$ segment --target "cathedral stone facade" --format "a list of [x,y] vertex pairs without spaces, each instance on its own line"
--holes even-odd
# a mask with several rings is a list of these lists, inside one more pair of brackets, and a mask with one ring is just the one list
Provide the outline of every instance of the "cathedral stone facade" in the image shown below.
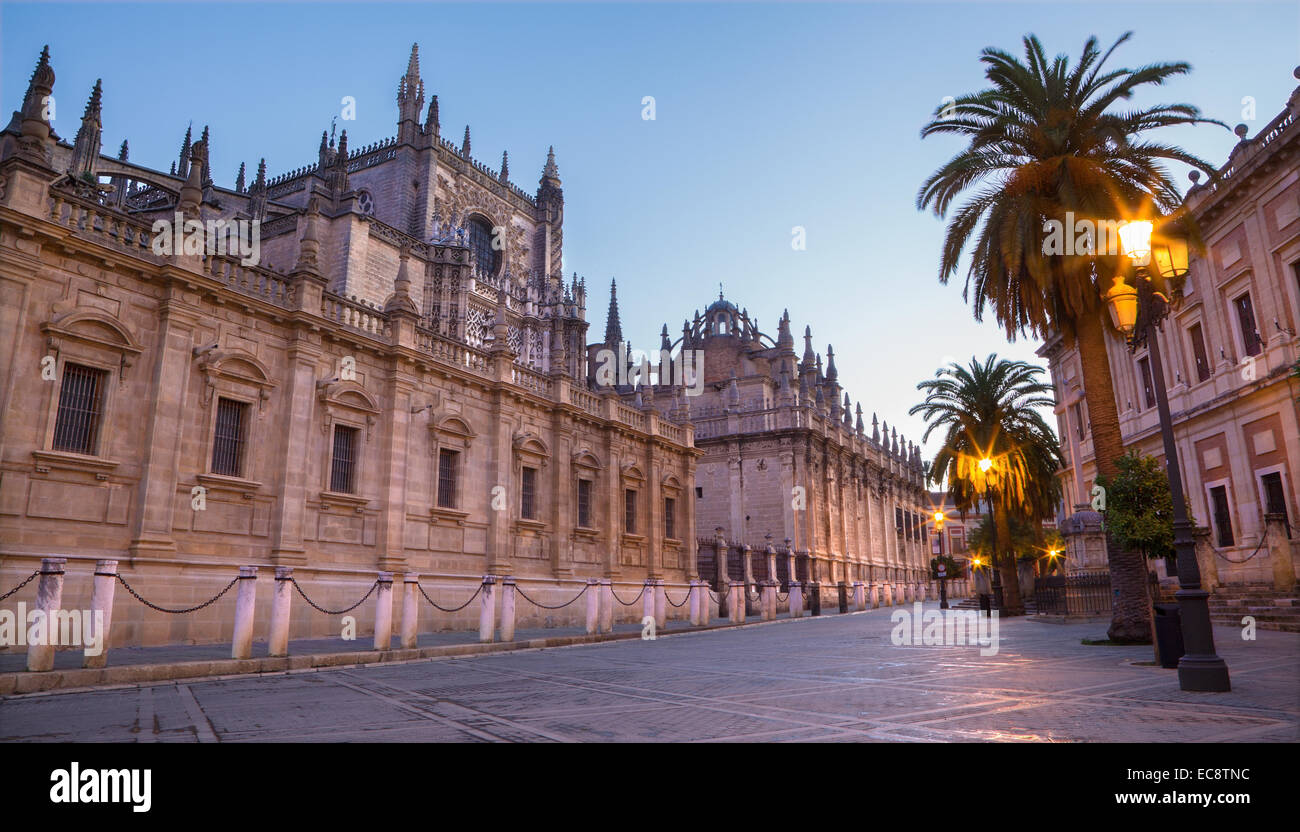
[[[426,98],[415,47],[397,86],[396,134],[360,148],[325,130],[313,162],[277,176],[240,166],[232,187],[217,186],[209,163],[210,131],[187,135],[167,172],[131,161],[126,140],[116,154],[102,152],[103,90],[96,82],[72,141],[56,133],[45,114],[56,76],[43,51],[20,108],[0,134],[0,569],[0,591],[14,587],[52,556],[67,558],[63,609],[88,609],[96,562],[110,559],[141,596],[163,608],[194,608],[231,584],[240,566],[261,569],[256,621],[269,621],[271,572],[292,569],[300,590],[326,609],[352,605],[381,574],[416,575],[429,598],[450,609],[471,595],[486,575],[512,576],[527,593],[515,613],[520,627],[580,624],[583,604],[560,606],[596,577],[631,595],[649,579],[662,580],[676,598],[695,577],[715,581],[727,572],[726,553],[783,549],[803,580],[920,583],[924,578],[922,471],[918,449],[849,409],[829,348],[825,371],[807,336],[802,361],[796,358],[787,314],[775,342],[722,297],[665,346],[703,354],[701,396],[669,383],[636,387],[592,383],[592,351],[622,340],[615,307],[603,344],[588,344],[585,280],[561,274],[564,196],[555,154],[547,152],[535,193],[512,184],[505,155],[496,171],[473,159],[468,126],[459,145],[442,138],[438,97]],[[111,645],[218,642],[232,637],[231,598],[179,615],[152,609],[118,592]],[[338,635],[339,618],[304,610],[293,617],[292,637]],[[475,626],[475,606],[425,619],[424,630]],[[710,562],[701,564],[699,538],[710,544]]]
[[[637,407],[652,407],[668,418],[687,418],[694,427],[695,446],[702,452],[694,479],[695,529],[702,547],[701,578],[720,582],[727,576],[787,581],[791,578],[821,583],[824,592],[834,591],[836,584],[857,582],[913,589],[929,581],[929,519],[931,510],[919,448],[872,415],[868,431],[860,402],[855,406],[839,383],[833,347],[827,346],[827,364],[813,349],[811,327],[805,327],[802,356],[796,352],[788,311],[781,316],[776,339],[760,331],[755,320],[720,293],[718,298],[683,324],[680,337],[672,339],[663,325],[652,384],[619,387],[622,396]],[[617,352],[623,336],[613,285],[604,343],[590,349]],[[688,356],[681,368],[656,365],[665,356]],[[601,390],[600,379],[592,368],[590,383]]]

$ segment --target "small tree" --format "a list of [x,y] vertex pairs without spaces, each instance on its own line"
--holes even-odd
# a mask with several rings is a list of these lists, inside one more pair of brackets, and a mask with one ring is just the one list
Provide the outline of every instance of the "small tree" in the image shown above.
[[1148,455],[1140,455],[1131,449],[1116,461],[1119,472],[1114,478],[1099,476],[1096,483],[1106,489],[1106,526],[1118,544],[1127,549],[1140,552],[1149,559],[1174,555],[1172,521],[1172,502],[1167,475],[1158,459]]

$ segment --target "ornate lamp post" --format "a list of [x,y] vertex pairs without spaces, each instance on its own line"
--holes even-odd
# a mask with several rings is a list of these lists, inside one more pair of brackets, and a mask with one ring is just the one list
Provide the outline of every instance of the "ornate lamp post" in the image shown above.
[[[940,609],[950,609],[947,597],[946,582],[947,578],[946,567],[943,560],[939,558],[937,567],[940,596]],[[942,559],[945,554],[942,542],[942,536],[945,517],[945,513],[941,510],[936,510],[933,515],[935,536],[939,542],[939,555]]]
[[[1215,652],[1208,602],[1209,593],[1202,589],[1199,568],[1196,558],[1192,524],[1187,515],[1184,491],[1169,408],[1159,345],[1154,333],[1170,310],[1170,300],[1151,285],[1155,277],[1170,280],[1184,276],[1188,270],[1188,250],[1186,240],[1173,237],[1158,238],[1152,245],[1153,223],[1144,220],[1125,223],[1118,229],[1122,250],[1134,265],[1136,287],[1125,284],[1123,273],[1116,276],[1106,298],[1113,324],[1127,337],[1131,351],[1144,343],[1148,346],[1173,508],[1173,531],[1180,587],[1175,596],[1179,603],[1185,650],[1178,666],[1180,689],[1194,691],[1229,691],[1230,682],[1227,664]],[[1154,262],[1156,276],[1149,269]]]

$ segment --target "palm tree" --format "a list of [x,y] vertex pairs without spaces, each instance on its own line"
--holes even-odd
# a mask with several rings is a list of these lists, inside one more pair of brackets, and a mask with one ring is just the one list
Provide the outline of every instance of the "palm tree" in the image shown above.
[[935,455],[930,471],[931,482],[946,479],[949,495],[962,513],[984,502],[994,519],[993,558],[1003,577],[1003,615],[1023,615],[1024,607],[1020,595],[1012,533],[1013,519],[1029,525],[1052,515],[1060,496],[1059,468],[1062,462],[1058,440],[1037,409],[1054,404],[1052,385],[1038,379],[1043,369],[1022,361],[1009,361],[990,354],[983,364],[973,357],[968,368],[955,363],[937,371],[935,378],[918,383],[918,389],[926,394],[925,401],[911,408],[909,414],[921,414],[927,423],[923,443],[937,428],[945,431],[943,445]]
[[[1088,39],[1074,67],[1063,54],[1050,61],[1036,36],[1024,37],[1024,62],[999,49],[985,48],[981,58],[990,88],[962,96],[939,110],[920,135],[953,134],[969,139],[969,144],[921,185],[916,206],[944,218],[959,192],[975,190],[948,221],[939,270],[940,281],[945,284],[957,271],[964,249],[974,243],[964,293],[979,321],[989,309],[1010,340],[1027,333],[1040,338],[1056,332],[1076,343],[1080,357],[1097,474],[1113,478],[1123,449],[1106,345],[1103,292],[1118,269],[1116,252],[1045,254],[1048,221],[1065,222],[1069,211],[1078,219],[1113,222],[1131,216],[1137,205],[1149,205],[1168,215],[1180,214],[1181,197],[1163,162],[1182,162],[1218,179],[1213,166],[1177,147],[1144,138],[1148,131],[1175,125],[1219,122],[1201,118],[1197,109],[1184,103],[1120,109],[1140,87],[1157,85],[1191,70],[1187,63],[1155,63],[1135,69],[1103,69],[1112,53],[1132,35],[1126,32],[1102,55],[1094,36]],[[1114,641],[1149,642],[1150,614],[1145,603],[1146,568],[1140,555],[1107,544],[1111,576],[1117,594],[1109,636]]]

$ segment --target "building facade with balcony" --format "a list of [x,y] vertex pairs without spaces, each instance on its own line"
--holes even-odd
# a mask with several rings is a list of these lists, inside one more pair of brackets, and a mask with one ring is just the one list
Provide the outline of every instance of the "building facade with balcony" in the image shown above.
[[[1283,110],[1251,139],[1243,131],[1217,183],[1195,183],[1185,198],[1206,245],[1205,256],[1193,257],[1183,296],[1158,334],[1180,464],[1195,523],[1209,530],[1200,544],[1202,571],[1211,573],[1211,583],[1260,584],[1273,582],[1275,558],[1300,558],[1295,477],[1300,473],[1300,380],[1294,370],[1300,357],[1300,129],[1300,87]],[[1074,506],[1085,522],[1096,526],[1096,517],[1088,511],[1095,470],[1078,352],[1058,334],[1038,350],[1047,360],[1057,392],[1056,416],[1067,464],[1062,473],[1065,506]],[[1150,360],[1145,349],[1132,352],[1117,334],[1107,344],[1125,446],[1164,459]],[[1082,548],[1075,568],[1105,567],[1104,546]],[[1177,564],[1161,561],[1156,570],[1168,578]]]

